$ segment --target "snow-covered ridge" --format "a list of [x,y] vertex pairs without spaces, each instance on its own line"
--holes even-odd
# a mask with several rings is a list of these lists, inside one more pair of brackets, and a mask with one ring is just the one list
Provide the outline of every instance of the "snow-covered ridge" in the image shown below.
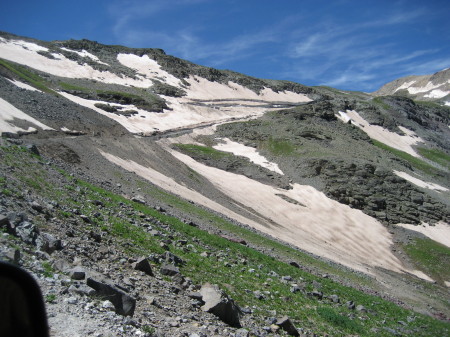
[[51,59],[38,53],[38,51],[49,51],[48,49],[37,44],[18,40],[10,40],[0,37],[0,52],[1,58],[14,62],[25,65],[40,71],[48,73],[52,75],[69,78],[79,78],[97,80],[105,83],[141,87],[147,87],[151,86],[153,82],[149,79],[134,79],[127,77],[122,77],[110,72],[97,70],[86,64],[81,65],[74,61],[67,58],[61,54],[52,54],[55,59]]
[[[105,112],[93,106],[100,101],[82,99],[72,95],[62,94],[68,99],[98,112],[117,121],[131,132],[145,135],[158,131],[189,127],[202,124],[223,121],[233,118],[245,118],[251,116],[260,115],[269,110],[268,106],[275,108],[277,103],[298,103],[312,101],[307,95],[287,91],[281,92],[275,92],[269,88],[264,88],[259,94],[243,86],[233,82],[223,83],[213,82],[198,76],[191,76],[185,80],[183,85],[179,79],[161,68],[159,64],[147,55],[140,56],[133,54],[118,53],[117,62],[137,72],[134,78],[109,71],[102,71],[95,69],[90,64],[80,64],[58,53],[53,53],[53,59],[37,53],[44,51],[49,53],[49,49],[34,43],[17,40],[10,40],[0,37],[0,54],[2,58],[57,76],[69,78],[89,79],[109,84],[117,84],[130,87],[149,88],[154,86],[154,79],[186,91],[186,97],[178,98],[162,96],[166,101],[170,109],[161,114],[152,113],[132,107],[127,108],[139,111],[136,115],[127,117]],[[89,58],[96,62],[101,62],[98,57],[85,50],[79,51],[66,48],[59,48],[63,51],[75,53],[81,56]],[[217,102],[201,102],[207,100],[224,100],[228,104],[221,104]]]
[[383,86],[373,94],[378,95],[391,95],[396,93],[401,90],[406,90],[409,94],[419,98],[432,99],[440,99],[450,94],[450,71],[448,68],[431,75],[411,76],[398,79],[388,83]]

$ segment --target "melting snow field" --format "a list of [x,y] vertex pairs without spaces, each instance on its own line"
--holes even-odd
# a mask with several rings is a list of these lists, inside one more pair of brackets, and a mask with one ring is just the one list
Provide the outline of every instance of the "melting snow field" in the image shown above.
[[137,87],[149,87],[154,83],[149,79],[134,79],[127,77],[121,77],[110,72],[96,70],[90,66],[86,64],[81,65],[74,61],[67,58],[64,55],[53,53],[53,60],[36,52],[40,51],[44,51],[48,52],[49,50],[36,44],[17,40],[7,40],[0,37],[0,53],[2,58],[21,64],[23,64],[35,69],[57,76],[72,78],[83,78],[92,79],[108,83],[126,85],[133,85]]
[[36,91],[41,92],[41,91],[25,83],[15,80],[6,79],[8,80],[15,85],[20,88],[32,91]]
[[255,148],[249,147],[239,143],[232,141],[226,138],[220,140],[224,142],[212,147],[216,149],[221,151],[233,153],[235,155],[239,156],[243,156],[247,158],[252,162],[260,166],[268,169],[279,174],[283,175],[284,173],[279,169],[278,164],[270,162],[263,156],[258,153]]
[[404,172],[398,171],[394,171],[395,174],[404,179],[420,187],[438,191],[449,191],[449,189],[440,185],[429,182],[425,182]]
[[[169,149],[175,157],[206,178],[219,190],[250,210],[260,220],[256,222],[242,216],[188,188],[177,183],[171,178],[152,169],[127,160],[102,152],[103,156],[112,162],[139,175],[157,185],[184,198],[219,212],[229,217],[305,250],[366,273],[371,273],[371,267],[381,267],[396,271],[408,272],[429,280],[427,276],[416,271],[406,270],[391,251],[392,237],[381,223],[359,211],[327,198],[324,194],[309,186],[293,185],[293,189],[288,191],[257,182],[243,176],[206,166],[181,153]],[[292,203],[280,197],[280,193],[302,205]]]
[[434,225],[424,224],[420,225],[402,224],[397,224],[397,225],[423,234],[433,240],[449,247],[450,247],[450,225],[440,222]]
[[54,130],[30,116],[26,114],[12,105],[6,101],[0,98],[0,132],[7,132],[16,133],[20,131],[23,132],[32,132],[37,130],[32,127],[25,129],[18,127],[14,125],[14,119],[23,120],[28,122],[44,130]]
[[419,158],[419,156],[413,148],[412,146],[417,144],[423,141],[420,137],[416,136],[414,132],[410,130],[400,126],[399,127],[406,135],[400,135],[390,131],[377,125],[371,125],[365,120],[355,111],[348,110],[345,112],[339,111],[338,117],[345,122],[352,121],[353,124],[361,128],[368,136],[389,146],[405,152]]

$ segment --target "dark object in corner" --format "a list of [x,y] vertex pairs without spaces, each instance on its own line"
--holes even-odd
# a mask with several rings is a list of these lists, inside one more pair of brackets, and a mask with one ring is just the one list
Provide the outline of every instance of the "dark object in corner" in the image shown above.
[[49,332],[45,307],[41,291],[38,285],[31,275],[17,266],[4,262],[0,262],[0,312],[1,316],[0,323],[0,336],[5,337],[19,336],[26,337],[49,337]]

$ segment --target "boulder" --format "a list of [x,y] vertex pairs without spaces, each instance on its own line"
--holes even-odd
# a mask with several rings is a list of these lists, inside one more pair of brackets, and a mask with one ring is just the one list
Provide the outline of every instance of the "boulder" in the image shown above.
[[24,146],[26,147],[25,148],[30,152],[38,156],[40,156],[40,153],[36,145],[34,144],[28,144]]
[[202,307],[202,310],[213,314],[226,323],[233,327],[241,328],[240,319],[241,314],[242,316],[242,311],[227,294],[220,290],[217,285],[213,285],[206,283],[201,287],[200,292],[202,299],[205,303]]
[[137,196],[133,196],[131,200],[137,203],[141,204],[145,204],[145,200],[143,196],[141,195],[135,195]]
[[300,336],[299,332],[298,331],[295,327],[291,320],[286,316],[283,317],[277,320],[276,325],[278,326],[291,336]]
[[288,263],[292,266],[296,268],[300,268],[300,266],[297,262],[293,261],[291,261]]
[[77,266],[69,270],[69,276],[74,280],[82,280],[85,278],[86,274],[85,270],[81,267],[79,266]]
[[228,240],[232,242],[238,243],[243,245],[247,245],[246,241],[242,239],[236,238],[226,235],[220,235],[220,237],[221,237]]
[[133,269],[142,271],[146,274],[150,276],[154,276],[151,266],[148,259],[144,257],[142,257],[132,264]]
[[115,308],[115,313],[125,316],[133,316],[136,304],[136,299],[135,299],[116,287],[111,280],[109,280],[101,276],[91,276],[87,278],[87,285],[95,290],[96,290],[96,294],[105,300],[108,300],[112,302]]
[[15,234],[25,242],[31,244],[36,245],[36,242],[39,236],[38,231],[34,224],[31,223],[27,221],[24,221],[15,227]]
[[167,264],[163,264],[160,270],[161,274],[169,276],[173,276],[176,275],[180,273],[179,269],[175,265]]
[[165,262],[169,264],[172,264],[176,266],[179,266],[184,264],[184,261],[180,258],[172,253],[168,251],[164,252],[166,253],[161,254],[160,259]]
[[2,260],[16,264],[19,264],[21,256],[21,253],[19,249],[9,248],[5,248],[4,250],[0,250],[0,260]]
[[55,250],[59,250],[62,249],[62,245],[61,240],[57,239],[53,236],[51,234],[45,233],[41,233],[36,240],[36,245],[38,249],[49,254],[52,254]]

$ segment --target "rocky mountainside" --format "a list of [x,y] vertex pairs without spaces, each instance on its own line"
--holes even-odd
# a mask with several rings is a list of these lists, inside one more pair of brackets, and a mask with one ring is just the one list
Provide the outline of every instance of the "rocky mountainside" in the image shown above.
[[[378,96],[323,87],[307,87],[293,82],[257,79],[233,72],[204,67],[167,55],[161,49],[135,49],[83,40],[47,42],[0,33],[0,222],[3,231],[0,256],[23,266],[38,279],[46,299],[51,328],[55,336],[91,335],[104,336],[256,336],[316,334],[376,336],[397,334],[435,336],[448,334],[450,274],[447,269],[450,253],[450,107],[393,91]],[[426,81],[439,84],[447,71]],[[448,90],[419,82],[432,90]]]
[[431,75],[409,76],[395,80],[384,85],[380,89],[373,93],[374,95],[379,96],[393,95],[404,96],[420,100],[437,102],[443,105],[450,106],[450,67]]

